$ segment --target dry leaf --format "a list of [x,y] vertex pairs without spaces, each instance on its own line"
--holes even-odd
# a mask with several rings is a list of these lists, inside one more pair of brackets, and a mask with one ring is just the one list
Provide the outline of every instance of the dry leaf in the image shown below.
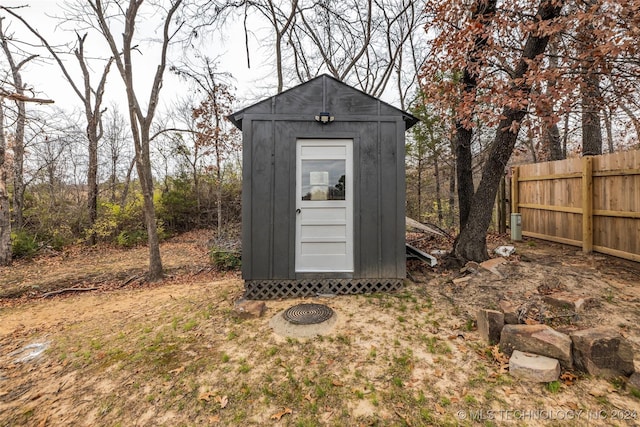
[[442,378],[443,376],[443,371],[438,369],[436,369],[434,373],[435,376],[439,378]]
[[505,354],[501,352],[498,345],[496,345],[491,347],[491,352],[495,360],[501,364],[507,363],[508,365],[509,359]]
[[446,413],[446,409],[440,405],[436,403],[435,406],[436,411],[441,414],[444,415]]
[[577,377],[569,372],[565,372],[560,376],[560,380],[566,385],[574,385],[577,379]]
[[208,403],[213,395],[213,393],[209,391],[205,391],[207,392],[201,392],[198,396],[198,400],[203,401],[207,401]]
[[468,388],[464,387],[461,392],[460,395],[462,397],[466,396],[468,393]]
[[209,423],[219,423],[220,421],[220,416],[218,415],[213,415],[208,418]]
[[221,409],[223,409],[227,406],[228,402],[228,396],[224,395],[226,396],[217,396],[215,397],[215,401],[219,403],[221,407]]
[[341,387],[344,386],[344,383],[336,379],[333,379],[332,381],[332,385],[337,387]]
[[313,402],[314,404],[316,399],[315,399],[312,397],[310,392],[304,396],[304,399],[308,401],[313,404]]
[[566,405],[572,410],[576,411],[580,408],[579,407],[576,403],[572,402],[567,402]]
[[270,419],[276,420],[279,421],[283,416],[288,414],[292,414],[292,409],[288,408],[283,408],[283,410],[271,416]]

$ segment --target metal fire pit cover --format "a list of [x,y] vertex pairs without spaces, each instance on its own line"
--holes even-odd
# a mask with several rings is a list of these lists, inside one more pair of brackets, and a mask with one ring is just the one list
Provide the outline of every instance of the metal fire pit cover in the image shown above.
[[321,323],[329,319],[333,316],[334,312],[331,308],[322,304],[307,303],[303,304],[298,304],[287,309],[283,314],[284,319],[293,324],[300,325],[308,325]]

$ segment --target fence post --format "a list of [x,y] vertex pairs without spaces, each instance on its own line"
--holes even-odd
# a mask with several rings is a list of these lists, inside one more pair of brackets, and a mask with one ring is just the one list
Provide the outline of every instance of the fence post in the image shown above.
[[593,173],[593,160],[592,156],[584,156],[582,159],[582,238],[582,248],[584,253],[591,253],[593,249]]
[[501,178],[498,193],[498,229],[498,233],[502,234],[506,233],[506,186],[505,177],[504,174]]

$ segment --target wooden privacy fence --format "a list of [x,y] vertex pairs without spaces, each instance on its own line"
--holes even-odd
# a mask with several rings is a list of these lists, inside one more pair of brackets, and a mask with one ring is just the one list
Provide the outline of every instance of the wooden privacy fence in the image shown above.
[[640,262],[640,151],[630,151],[606,155],[575,158],[558,161],[517,166],[512,169],[511,190],[512,212],[522,214],[522,235],[583,247],[584,252],[596,251]]

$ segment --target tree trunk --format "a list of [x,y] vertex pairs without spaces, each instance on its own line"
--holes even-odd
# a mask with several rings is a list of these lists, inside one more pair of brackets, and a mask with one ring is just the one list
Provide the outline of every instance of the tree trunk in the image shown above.
[[448,212],[449,220],[449,226],[453,227],[455,223],[455,202],[456,180],[456,172],[455,163],[452,162],[452,168],[449,179],[449,200],[448,198],[449,208]]
[[147,130],[145,139],[145,132],[143,128],[142,133],[142,148],[140,155],[136,156],[137,162],[136,163],[142,189],[143,197],[145,219],[148,237],[149,257],[149,280],[153,281],[161,279],[163,274],[163,269],[159,247],[159,238],[157,230],[157,226],[154,201],[153,199],[154,189],[149,148],[149,134]]
[[562,148],[561,143],[559,129],[556,122],[554,124],[546,126],[544,133],[544,145],[547,149],[549,155],[548,160],[553,161],[557,160],[561,160],[565,158]]
[[600,93],[598,77],[592,70],[587,69],[584,83],[581,87],[582,113],[581,117],[582,131],[582,155],[598,155],[602,154],[602,134],[601,123],[599,113],[599,97]]
[[[545,159],[550,161],[561,160],[565,158],[561,145],[559,128],[555,120],[552,125],[547,121],[545,121],[543,129],[543,150],[546,156]],[[549,43],[549,69],[554,70],[558,68],[557,41],[557,37],[554,37]],[[556,82],[555,77],[548,79],[546,93],[549,97],[553,96],[551,93],[556,86]],[[548,116],[546,120],[551,120],[555,115],[553,108],[553,104],[549,103],[550,111],[546,112]]]
[[98,166],[98,139],[96,138],[97,132],[96,125],[93,118],[88,117],[89,123],[87,127],[88,147],[89,160],[87,176],[88,196],[87,204],[89,221],[88,226],[90,231],[88,239],[88,243],[91,245],[96,245],[96,234],[93,228],[97,219],[98,184],[97,178]]
[[217,236],[220,236],[222,231],[222,176],[221,169],[222,165],[221,154],[218,147],[216,150],[216,197],[217,219]]
[[133,159],[132,159],[128,168],[124,183],[123,184],[123,188],[120,200],[120,209],[124,209],[126,205],[130,186],[133,169],[137,164],[136,158],[135,154]]
[[420,223],[422,220],[422,162],[422,156],[420,147],[418,147],[418,152],[417,175],[417,219]]
[[472,130],[464,128],[461,124],[456,123],[456,170],[458,190],[458,199],[460,230],[466,225],[469,215],[474,192],[472,160],[471,144],[472,134]]
[[566,112],[564,118],[563,134],[562,141],[562,149],[563,159],[566,159],[568,154],[567,149],[568,142],[569,128],[569,121],[570,117],[568,112]]
[[436,190],[436,203],[438,220],[438,224],[442,226],[443,219],[443,215],[441,195],[440,170],[439,172],[439,159],[437,153],[433,156],[434,164],[434,171]]
[[[456,166],[458,189],[459,216],[461,229],[465,226],[469,216],[474,190],[471,147],[473,132],[470,124],[465,124],[463,119],[457,118],[455,124],[456,134],[455,138]],[[469,56],[469,62],[463,71],[462,83],[463,91],[461,98],[465,99],[469,97],[475,98],[475,93],[478,82],[478,76],[476,70],[480,68],[480,53],[487,43],[488,39],[488,30],[476,35],[473,48]],[[478,0],[471,19],[476,21],[483,26],[488,26],[492,17],[495,13],[497,0]]]
[[24,173],[24,129],[25,125],[24,118],[25,109],[23,104],[22,108],[18,105],[18,119],[16,123],[16,137],[12,148],[13,154],[13,210],[13,228],[17,230],[22,230],[24,223],[24,196],[25,192]]
[[[24,100],[15,100],[17,108],[17,117],[15,127],[15,139],[13,145],[13,155],[14,174],[13,183],[14,187],[13,198],[13,228],[18,230],[22,228],[23,224],[24,197],[24,179],[23,175],[24,157],[24,141],[26,118],[26,109]],[[0,33],[1,45],[7,59],[11,73],[15,92],[22,97],[24,97],[24,86],[20,71],[21,67],[37,55],[33,55],[17,63],[9,47],[2,24],[4,18],[0,18]],[[4,126],[1,126],[0,131],[4,131]]]
[[[23,227],[24,221],[24,195],[25,191],[24,176],[24,142],[26,119],[26,109],[24,101],[16,101],[17,109],[17,118],[15,128],[15,137],[12,148],[13,154],[13,183],[14,187],[13,200],[13,228],[20,231]],[[14,79],[16,86],[16,92],[20,95],[24,95],[24,89],[20,72],[14,73]]]
[[[486,245],[486,234],[491,221],[494,203],[501,178],[504,174],[505,168],[514,149],[521,123],[526,113],[526,107],[516,108],[504,107],[502,114],[503,118],[498,125],[495,138],[490,148],[489,155],[484,166],[481,181],[473,197],[467,223],[462,229],[454,244],[453,252],[456,257],[463,260],[483,261],[489,258]],[[529,64],[545,51],[549,38],[532,31],[528,37],[520,60],[515,70],[512,82],[513,92],[525,95],[530,93],[531,87],[523,77],[529,68]],[[555,0],[543,0],[536,16],[543,21],[551,20],[559,15],[561,7]]]
[[[585,58],[581,62],[582,81],[580,85],[580,91],[582,107],[581,117],[582,137],[582,156],[602,154],[602,133],[600,117],[600,100],[599,71],[595,65],[595,61],[591,55],[596,48],[593,34],[595,30],[593,24],[588,23],[579,30],[577,37],[581,44],[582,53]],[[595,6],[596,0],[586,0],[583,5],[590,10]]]
[[613,133],[612,126],[612,119],[613,115],[611,111],[610,111],[605,108],[603,111],[603,116],[605,123],[605,128],[607,137],[608,149],[608,153],[613,153],[614,151]]
[[3,99],[0,97],[0,266],[5,266],[10,265],[12,259],[11,246],[11,219],[9,205],[9,197],[6,189],[7,175],[5,167],[5,158],[6,144],[4,128],[4,110]]

